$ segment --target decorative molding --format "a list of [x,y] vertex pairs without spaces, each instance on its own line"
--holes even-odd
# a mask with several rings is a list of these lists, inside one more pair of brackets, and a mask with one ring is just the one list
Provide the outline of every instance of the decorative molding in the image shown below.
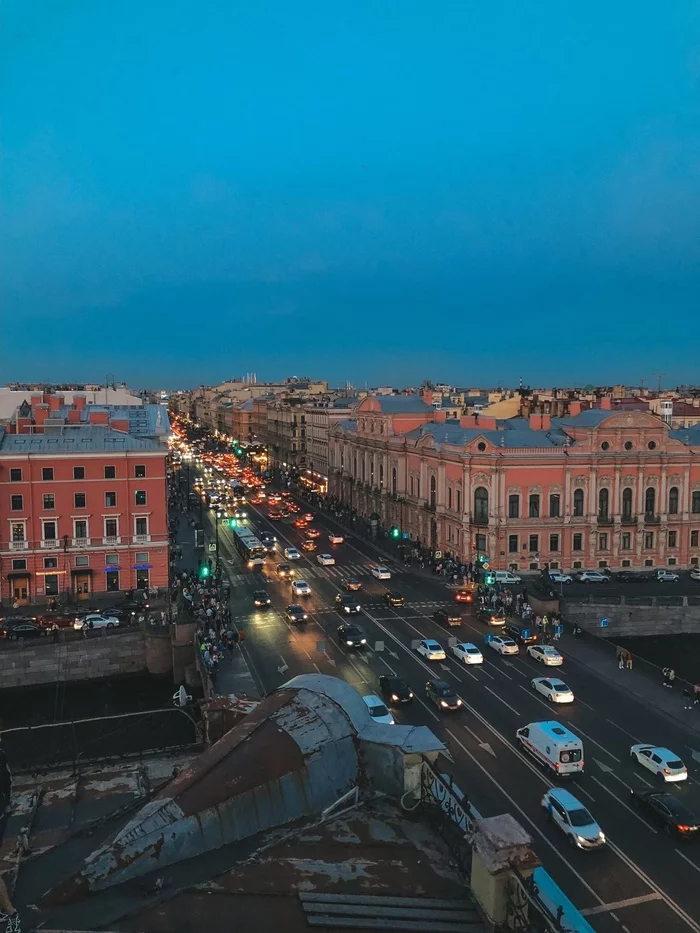
[[636,481],[636,477],[632,475],[624,475],[621,480],[621,487],[634,487]]
[[654,488],[658,486],[658,476],[652,474],[644,477],[644,482],[646,487],[654,487]]
[[553,485],[549,487],[549,494],[551,495],[553,494],[562,495],[562,487],[559,485]]
[[519,495],[521,494],[521,487],[519,486],[509,486],[506,492],[510,495],[516,494]]
[[611,477],[607,475],[602,476],[598,477],[598,483],[599,487],[603,485],[607,486],[611,485],[612,481]]
[[668,482],[670,486],[681,486],[683,482],[683,477],[679,474],[675,473],[668,477]]
[[541,486],[538,485],[534,486],[528,486],[528,495],[542,495],[542,490]]
[[574,486],[578,488],[585,488],[587,484],[586,476],[576,476],[574,479]]
[[490,476],[487,474],[482,472],[478,472],[472,475],[472,482],[477,484],[482,485],[488,486],[490,482]]

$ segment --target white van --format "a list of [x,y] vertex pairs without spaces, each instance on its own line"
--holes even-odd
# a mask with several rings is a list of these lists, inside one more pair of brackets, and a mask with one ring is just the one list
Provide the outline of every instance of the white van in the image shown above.
[[510,571],[495,571],[495,583],[499,584],[508,585],[518,584],[522,582],[522,578]]
[[584,772],[583,743],[578,737],[558,721],[544,721],[531,723],[517,730],[516,736],[523,750],[527,752],[545,767],[550,769],[558,777],[569,777]]

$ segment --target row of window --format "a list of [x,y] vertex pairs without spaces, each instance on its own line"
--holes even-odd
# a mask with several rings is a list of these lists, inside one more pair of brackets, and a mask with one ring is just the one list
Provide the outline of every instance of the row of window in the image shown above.
[[[74,559],[74,564],[76,568],[85,567],[89,567],[91,559],[89,555],[76,555]],[[59,557],[44,557],[43,562],[44,570],[58,569],[59,563]],[[18,571],[27,570],[27,558],[16,558],[12,560],[12,571]],[[118,567],[120,563],[120,559],[118,554],[107,554],[105,557],[105,566],[114,566]],[[149,563],[150,557],[149,552],[135,552],[135,564],[145,564]]]
[[[18,467],[9,469],[10,482],[21,482],[23,479],[23,469]],[[73,480],[84,480],[86,477],[86,468],[83,466],[73,466]],[[42,481],[54,481],[54,467],[42,467]],[[134,467],[134,478],[146,478],[146,465],[137,463]],[[104,466],[104,479],[116,479],[116,466],[112,465]]]
[[[480,486],[474,492],[474,514],[476,520],[488,518],[488,490]],[[623,520],[633,518],[633,489],[625,486],[621,495],[621,515]],[[604,519],[610,516],[610,490],[602,487],[598,494],[598,517]],[[652,516],[656,515],[656,488],[649,487],[645,490],[644,505],[644,515]],[[573,494],[572,511],[573,516],[585,516],[585,498],[583,489],[575,489]],[[679,513],[679,488],[675,486],[669,488],[667,506],[668,514],[675,515]],[[528,518],[541,518],[541,498],[539,494],[531,494],[528,499]],[[508,498],[508,518],[519,518],[521,511],[521,498],[519,494],[511,494]],[[549,497],[549,517],[557,518],[561,516],[561,495],[552,493]],[[700,514],[700,491],[693,491],[691,499],[691,510],[693,514]]]
[[[54,520],[42,520],[42,540],[58,540],[58,522]],[[73,539],[85,539],[90,538],[88,521],[84,519],[73,519]],[[26,521],[11,522],[11,542],[26,542]],[[103,537],[108,538],[115,538],[119,536],[119,519],[104,518],[103,523]],[[149,535],[149,516],[134,516],[134,535]]]
[[[24,498],[22,494],[11,495],[11,511],[24,511]],[[44,493],[42,496],[42,506],[43,510],[51,510],[55,509],[55,495],[50,493]],[[113,491],[104,492],[104,507],[113,508],[117,506],[117,493]],[[86,493],[80,492],[74,494],[74,507],[77,509],[87,508]],[[145,506],[147,503],[147,494],[145,490],[136,490],[134,494],[134,501],[136,506]]]
[[[528,535],[527,544],[521,545],[532,553],[539,553],[540,536],[536,534]],[[620,549],[624,551],[633,550],[633,534],[629,532],[623,532],[620,537]],[[611,543],[611,536],[606,532],[597,534],[597,548],[604,551],[610,549]],[[559,552],[561,548],[561,535],[552,532],[549,536],[549,552]],[[573,533],[572,538],[572,551],[584,551],[584,533]],[[644,550],[653,549],[656,544],[656,534],[652,531],[644,532],[643,541]],[[520,542],[518,534],[508,535],[508,552],[512,554],[520,551]],[[678,532],[674,530],[667,531],[666,546],[672,549],[678,547]],[[696,548],[700,546],[700,530],[691,530],[689,538],[690,548]],[[485,540],[482,550],[486,550]]]

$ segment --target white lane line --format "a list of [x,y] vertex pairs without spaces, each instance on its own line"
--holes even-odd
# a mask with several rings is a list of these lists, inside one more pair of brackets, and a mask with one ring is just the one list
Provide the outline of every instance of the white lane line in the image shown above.
[[687,856],[677,848],[675,848],[675,852],[685,861],[693,868],[700,873],[700,867]]
[[504,705],[510,709],[516,716],[520,716],[522,714],[508,703],[493,690],[487,685],[484,685],[484,689],[490,693]]
[[597,907],[587,908],[580,911],[583,916],[591,916],[627,907],[635,906],[655,900],[661,899],[657,891],[653,893],[625,899],[609,904],[604,904]]
[[437,722],[441,722],[440,717],[432,710],[428,706],[417,694],[414,694],[414,697],[424,708]]
[[617,795],[598,779],[594,775],[590,775],[590,779],[597,784],[618,802],[622,806],[637,819],[655,834],[659,832],[650,824],[645,820],[632,808],[627,804]]
[[346,655],[346,659],[356,672],[362,683],[366,683],[368,682],[363,675],[361,671],[353,661]]
[[646,786],[651,787],[653,786],[651,782],[647,780],[641,775],[635,771],[634,773],[633,771],[633,776],[646,785]]
[[393,676],[398,676],[394,670],[383,657],[381,652],[376,655],[382,663],[386,666]]
[[529,689],[523,685],[519,685],[519,688],[526,692],[527,695],[541,703],[551,713],[556,713],[559,711],[555,709],[555,704],[551,703],[551,704],[542,699],[537,692],[533,691],[531,688]]
[[599,743],[586,734],[579,726],[574,724],[570,721],[567,723],[574,733],[579,732],[589,741],[619,763],[621,763],[621,759],[620,759]]
[[607,722],[634,740],[635,744],[642,744],[638,738],[622,727],[619,724],[608,718],[607,717],[606,722]]

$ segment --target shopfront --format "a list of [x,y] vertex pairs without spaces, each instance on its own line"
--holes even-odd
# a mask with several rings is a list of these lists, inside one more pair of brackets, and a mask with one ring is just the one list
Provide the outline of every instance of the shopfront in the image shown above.
[[10,586],[10,596],[12,605],[25,605],[29,603],[31,595],[30,578],[30,573],[26,571],[10,572],[7,576]]
[[145,590],[149,588],[150,582],[150,570],[153,565],[146,563],[141,564],[136,564],[132,566],[136,573],[136,588],[138,589]]
[[120,590],[119,579],[119,575],[120,567],[116,566],[109,566],[105,568],[105,577],[106,583],[105,588],[107,592],[116,592]]
[[89,568],[84,567],[82,568],[76,568],[71,570],[73,595],[79,600],[84,600],[88,599],[92,591],[92,577],[93,571]]

